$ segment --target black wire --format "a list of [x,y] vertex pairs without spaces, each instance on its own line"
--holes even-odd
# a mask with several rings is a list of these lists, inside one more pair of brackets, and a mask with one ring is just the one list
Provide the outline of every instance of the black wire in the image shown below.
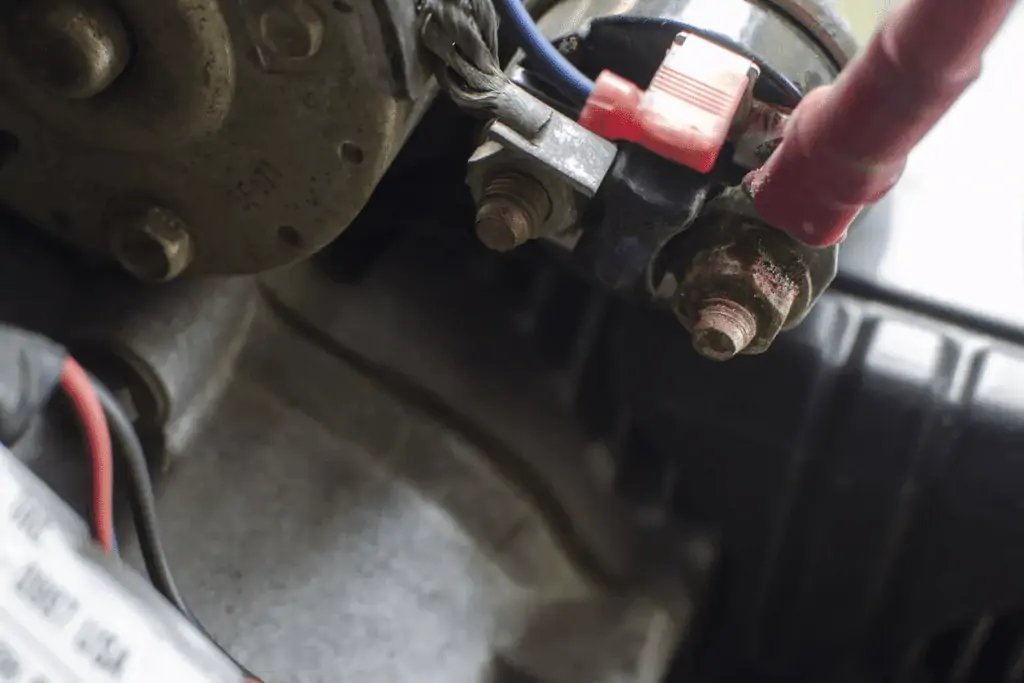
[[144,564],[151,581],[158,592],[165,598],[238,667],[246,677],[255,681],[261,680],[224,649],[205,628],[192,611],[177,586],[162,543],[159,527],[154,490],[144,449],[131,421],[116,398],[102,382],[92,377],[93,387],[106,416],[113,440],[128,469],[128,498]]
[[106,415],[111,434],[127,467],[129,477],[129,502],[146,570],[155,588],[182,613],[188,614],[189,610],[176,584],[161,540],[153,486],[144,449],[130,420],[113,394],[93,377],[94,390]]

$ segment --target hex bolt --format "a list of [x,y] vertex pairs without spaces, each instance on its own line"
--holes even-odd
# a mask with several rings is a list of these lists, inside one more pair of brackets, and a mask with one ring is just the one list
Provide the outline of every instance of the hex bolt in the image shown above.
[[128,32],[116,11],[103,0],[32,0],[14,21],[12,48],[25,73],[51,90],[69,99],[86,99],[101,93],[117,79],[128,65],[131,54]]
[[543,186],[532,176],[517,172],[505,172],[494,177],[487,185],[480,200],[476,220],[476,235],[487,247],[495,251],[506,252],[521,246],[538,235],[542,225],[552,210],[551,200]]
[[259,16],[258,23],[261,48],[267,50],[273,57],[291,60],[311,58],[319,52],[322,46],[324,37],[324,22],[319,13],[304,0],[280,0]]
[[747,348],[757,335],[757,322],[754,316],[747,308],[736,302],[726,299],[709,299],[702,304],[692,331],[692,339],[694,347],[702,356],[715,361],[725,361],[733,358]]
[[127,213],[119,214],[111,228],[111,248],[115,257],[122,267],[139,279],[146,282],[166,282],[179,277],[190,265],[194,256],[193,240],[184,222],[168,209],[154,205]]

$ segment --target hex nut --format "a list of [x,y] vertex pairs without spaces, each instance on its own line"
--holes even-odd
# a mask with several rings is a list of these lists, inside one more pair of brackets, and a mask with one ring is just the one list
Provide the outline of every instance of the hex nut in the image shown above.
[[136,210],[118,213],[111,227],[110,240],[113,254],[122,267],[140,280],[146,282],[164,282],[172,280],[183,274],[191,263],[194,256],[193,240],[184,222],[169,209],[153,205]]
[[[694,344],[702,354],[719,361],[731,356],[729,346],[740,347],[735,353],[756,354],[765,352],[789,321],[791,314],[800,313],[794,304],[808,292],[811,286],[809,271],[797,251],[790,248],[785,236],[766,227],[742,225],[728,241],[700,252],[693,260],[680,286],[675,312],[685,327],[696,335]],[[753,331],[748,325],[753,320]]]
[[324,38],[324,22],[319,13],[304,0],[280,0],[261,13],[257,21],[259,33],[261,58],[270,57],[288,60],[298,60],[311,58],[321,51]]
[[502,252],[511,250],[538,236],[540,229],[552,210],[551,201],[544,187],[532,176],[518,172],[507,171],[496,174],[487,184],[479,203],[476,222],[476,231],[480,240],[491,249]]
[[12,50],[23,71],[31,78],[51,90],[69,99],[85,99],[95,96],[111,85],[127,67],[131,56],[130,42],[127,30],[114,9],[102,0],[33,0],[13,21]]
[[531,238],[561,235],[576,225],[577,217],[576,196],[571,187],[547,172],[542,166],[506,150],[500,143],[491,140],[483,143],[470,158],[467,170],[466,182],[477,205],[481,207],[487,189],[495,178],[511,173],[532,177],[545,193],[549,206],[539,224],[532,228]]

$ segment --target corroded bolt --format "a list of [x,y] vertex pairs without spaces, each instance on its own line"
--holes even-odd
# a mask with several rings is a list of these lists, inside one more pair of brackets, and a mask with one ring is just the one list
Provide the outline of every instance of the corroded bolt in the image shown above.
[[541,227],[551,211],[551,201],[546,191],[535,178],[521,173],[507,172],[494,177],[487,185],[480,200],[476,220],[476,235],[488,248],[503,252],[512,250],[537,237]]
[[708,299],[701,307],[692,331],[692,339],[694,347],[702,356],[717,361],[726,361],[736,356],[749,346],[757,334],[757,322],[753,314],[739,303],[726,299]]
[[481,242],[490,249],[502,252],[510,251],[524,244],[531,239],[533,228],[529,213],[517,200],[506,198],[493,198],[482,203],[478,211],[476,221],[476,233]]
[[163,282],[175,279],[185,271],[192,261],[194,254],[192,238],[184,222],[170,210],[157,206],[149,206],[133,212],[120,214],[111,228],[111,246],[114,256],[123,267],[139,279],[148,282]]
[[321,49],[324,37],[324,23],[319,13],[304,0],[278,0],[280,1],[262,13],[258,20],[261,49],[266,49],[275,57],[283,59],[303,59],[315,56]]
[[83,99],[97,95],[113,83],[129,64],[131,50],[127,30],[114,9],[102,0],[32,0],[15,20],[12,35],[12,48],[24,71],[50,89],[68,98]]

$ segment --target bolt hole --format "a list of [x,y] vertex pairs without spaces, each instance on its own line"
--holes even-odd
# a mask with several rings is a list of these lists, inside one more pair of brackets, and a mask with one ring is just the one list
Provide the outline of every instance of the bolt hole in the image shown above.
[[62,230],[66,230],[70,228],[72,224],[72,219],[68,213],[61,211],[54,211],[51,215],[52,222],[57,229]]
[[17,136],[7,131],[0,130],[0,169],[20,150],[20,142]]
[[300,233],[292,226],[287,225],[283,225],[278,228],[278,238],[287,245],[294,248],[300,247],[303,241]]
[[140,279],[147,282],[161,282],[170,278],[172,270],[172,264],[163,245],[148,233],[136,231],[126,231],[117,237],[113,246],[115,256],[124,268]]
[[340,0],[334,0],[332,7],[338,12],[342,14],[348,14],[353,12],[353,7],[346,2]]
[[347,162],[354,165],[360,165],[364,160],[364,153],[361,147],[351,142],[343,142],[339,148],[339,154],[343,161]]

